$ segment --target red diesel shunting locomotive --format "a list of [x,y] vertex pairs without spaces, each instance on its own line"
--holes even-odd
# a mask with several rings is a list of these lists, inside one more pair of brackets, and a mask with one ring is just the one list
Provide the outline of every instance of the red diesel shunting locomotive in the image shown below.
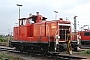
[[[28,18],[23,18],[19,19],[19,25],[18,27],[14,27],[14,40],[12,41],[10,41],[10,46],[16,47],[16,49],[22,52],[45,52],[43,53],[50,52],[59,52],[67,50],[67,42],[68,36],[66,35],[71,34],[71,23],[70,21],[66,21],[61,18],[58,20],[46,21],[47,18],[43,17],[38,13],[37,15],[33,15]],[[77,42],[73,41],[75,42],[71,41],[71,45],[75,50],[76,48],[76,46]]]

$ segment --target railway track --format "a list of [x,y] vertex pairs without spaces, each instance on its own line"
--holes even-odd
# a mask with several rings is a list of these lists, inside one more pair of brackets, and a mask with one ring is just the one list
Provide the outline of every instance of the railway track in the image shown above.
[[76,60],[87,59],[86,57],[77,56],[75,55],[63,54],[59,53],[61,54],[53,55],[52,55],[48,57],[55,58],[56,58],[64,60]]
[[[86,59],[88,58],[84,57],[73,55],[64,54],[60,54],[52,55],[54,54],[44,55],[40,54],[36,54],[35,55],[39,56],[43,56],[49,58],[56,58],[56,60],[60,60],[58,59],[65,60],[77,60]],[[0,46],[0,51],[3,51],[16,53],[20,53],[20,51],[16,51],[15,48],[6,47],[4,46]],[[33,55],[34,55],[34,54],[33,54]]]
[[84,49],[90,49],[90,45],[81,45],[81,48]]

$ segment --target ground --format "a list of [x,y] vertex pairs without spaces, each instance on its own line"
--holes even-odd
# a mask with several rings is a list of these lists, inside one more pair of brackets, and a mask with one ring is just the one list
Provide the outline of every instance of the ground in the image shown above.
[[21,58],[20,57],[9,53],[5,51],[0,51],[0,60],[7,60],[5,59],[12,60],[25,60]]

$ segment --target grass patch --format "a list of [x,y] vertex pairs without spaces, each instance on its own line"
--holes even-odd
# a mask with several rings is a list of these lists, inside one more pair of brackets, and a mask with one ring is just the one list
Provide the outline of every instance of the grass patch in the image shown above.
[[90,55],[90,49],[84,51],[82,51],[81,54],[85,54]]
[[8,41],[7,38],[0,38],[0,42],[7,42]]
[[6,53],[7,52],[2,52],[0,55],[0,60],[6,60],[4,59],[13,60],[25,60],[20,58],[21,57],[16,57]]

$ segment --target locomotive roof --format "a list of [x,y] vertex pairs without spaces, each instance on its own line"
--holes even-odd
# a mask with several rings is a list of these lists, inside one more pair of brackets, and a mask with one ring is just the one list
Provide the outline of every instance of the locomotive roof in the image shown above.
[[90,30],[86,29],[88,30],[82,30],[77,32],[83,32],[81,33],[86,32],[90,32]]
[[18,20],[24,20],[28,18],[26,18],[21,18]]

